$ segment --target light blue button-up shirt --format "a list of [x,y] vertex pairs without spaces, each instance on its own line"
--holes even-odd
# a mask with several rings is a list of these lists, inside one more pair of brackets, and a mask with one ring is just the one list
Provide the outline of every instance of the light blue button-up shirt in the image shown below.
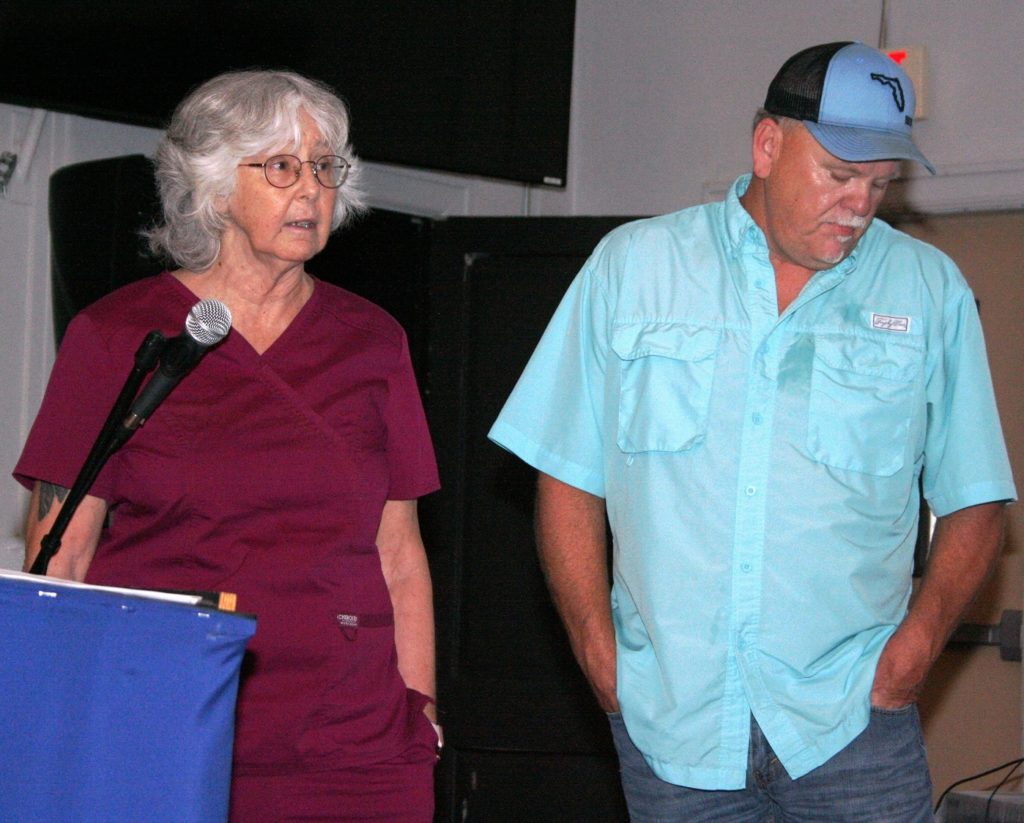
[[907,611],[918,519],[919,476],[932,511],[941,516],[967,506],[1015,497],[973,296],[955,265],[943,254],[875,219],[848,260],[815,275],[781,316],[764,236],[738,200],[750,180],[742,176],[724,201],[622,226],[602,241],[566,295],[489,436],[535,468],[605,499],[614,538],[613,611],[617,640],[618,694],[627,729],[655,772],[668,781],[705,790],[744,787],[751,711],[792,778],[806,774],[844,747],[867,726],[871,683],[880,652]]

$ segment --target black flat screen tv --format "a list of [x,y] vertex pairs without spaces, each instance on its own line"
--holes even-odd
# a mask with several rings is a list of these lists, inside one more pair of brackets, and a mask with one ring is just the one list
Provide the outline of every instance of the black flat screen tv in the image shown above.
[[353,116],[353,141],[360,156],[369,160],[557,186],[566,182],[575,0],[199,0],[3,0],[0,4],[0,101],[146,126],[163,127],[177,102],[196,84],[223,70],[253,67],[289,68],[327,81],[349,102]]

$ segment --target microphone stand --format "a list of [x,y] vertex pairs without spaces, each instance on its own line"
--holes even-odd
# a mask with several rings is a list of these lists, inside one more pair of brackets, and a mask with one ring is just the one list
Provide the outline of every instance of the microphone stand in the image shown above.
[[50,560],[59,551],[63,535],[72,517],[109,457],[131,437],[135,429],[126,428],[122,424],[145,376],[154,369],[167,341],[160,331],[150,331],[135,354],[134,365],[80,471],[50,531],[42,538],[40,550],[30,569],[30,573],[44,576],[47,572]]

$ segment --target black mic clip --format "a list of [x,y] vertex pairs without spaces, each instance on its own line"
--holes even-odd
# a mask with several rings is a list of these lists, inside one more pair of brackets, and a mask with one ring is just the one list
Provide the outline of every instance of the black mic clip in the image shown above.
[[158,406],[187,374],[193,369],[208,349],[220,342],[230,330],[231,314],[224,304],[215,300],[208,299],[198,302],[189,313],[184,330],[177,336],[165,341],[161,348],[159,366],[131,406],[122,423],[122,430],[130,434],[145,422]]

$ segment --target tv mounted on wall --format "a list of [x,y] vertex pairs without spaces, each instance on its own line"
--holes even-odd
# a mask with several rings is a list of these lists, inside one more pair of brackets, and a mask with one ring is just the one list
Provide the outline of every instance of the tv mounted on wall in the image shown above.
[[558,186],[564,185],[566,176],[575,0],[156,0],[150,4],[131,0],[5,0],[0,5],[0,101],[146,126],[163,127],[175,105],[191,87],[221,71],[255,66],[293,69],[328,82],[349,102],[353,116],[353,140],[359,155],[369,160]]

